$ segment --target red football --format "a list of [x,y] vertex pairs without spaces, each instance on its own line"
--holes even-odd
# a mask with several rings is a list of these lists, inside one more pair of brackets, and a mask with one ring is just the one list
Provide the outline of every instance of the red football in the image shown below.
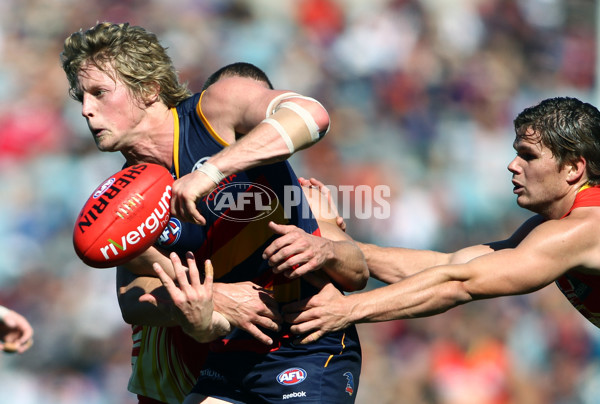
[[105,180],[90,196],[83,207],[75,223],[73,234],[73,242],[76,253],[87,265],[98,268],[105,268],[120,265],[140,254],[155,242],[168,224],[170,216],[170,205],[173,177],[167,169],[155,164],[140,164],[123,169]]

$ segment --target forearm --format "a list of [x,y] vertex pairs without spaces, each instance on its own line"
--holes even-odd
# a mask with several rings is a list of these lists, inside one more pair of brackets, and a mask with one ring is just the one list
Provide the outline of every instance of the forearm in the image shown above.
[[368,292],[352,294],[345,297],[345,305],[350,323],[369,323],[430,316],[444,312],[456,306],[473,300],[461,281],[451,279],[444,271],[434,270],[427,270],[394,284],[376,289]]
[[354,241],[344,240],[338,241],[330,241],[331,249],[331,253],[328,260],[324,264],[323,269],[332,280],[339,285],[346,291],[355,291],[363,289],[367,283],[369,275],[368,269],[363,254]]
[[448,254],[427,250],[418,250],[396,247],[381,247],[371,244],[357,242],[357,244],[364,255],[370,274],[374,278],[387,283],[392,284],[400,281],[405,278],[430,267],[445,264],[449,262],[451,256]]
[[117,267],[117,291],[118,301],[122,316],[126,323],[134,325],[165,326],[173,326],[178,324],[175,321],[156,306],[150,303],[144,302],[140,302],[139,298],[146,293],[153,293],[164,294],[157,291],[163,286],[157,277],[140,276],[136,276],[123,267]]
[[315,144],[326,132],[329,126],[329,116],[324,107],[315,100],[297,95],[291,95],[287,98],[284,98],[269,107],[274,110],[261,112],[266,118],[248,129],[247,133],[243,125],[235,128],[237,133],[246,133],[223,150],[212,157],[207,161],[219,169],[224,176],[229,175],[258,166],[285,160],[297,151]]
[[173,278],[175,276],[172,264],[167,255],[157,248],[152,246],[142,253],[142,254],[123,265],[124,269],[125,268],[133,274],[141,276],[145,276],[156,277],[155,273],[152,268],[152,266],[155,262],[159,263],[166,273]]

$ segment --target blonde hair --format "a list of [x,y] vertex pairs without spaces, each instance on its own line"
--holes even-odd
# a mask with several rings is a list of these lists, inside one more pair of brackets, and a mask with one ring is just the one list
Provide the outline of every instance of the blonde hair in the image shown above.
[[66,74],[69,84],[69,95],[75,99],[81,101],[82,97],[78,79],[78,74],[83,67],[90,64],[105,72],[110,65],[117,76],[112,78],[121,80],[132,92],[137,97],[145,101],[158,90],[160,99],[169,107],[174,107],[192,95],[186,84],[180,83],[171,59],[166,53],[166,49],[159,42],[156,35],[139,26],[131,26],[127,23],[118,24],[107,22],[103,22],[85,31],[81,30],[72,34],[65,40],[63,50],[60,56],[62,67]]

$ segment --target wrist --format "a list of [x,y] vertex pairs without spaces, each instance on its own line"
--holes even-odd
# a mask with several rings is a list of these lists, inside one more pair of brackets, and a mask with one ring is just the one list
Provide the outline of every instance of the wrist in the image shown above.
[[231,324],[225,316],[219,312],[213,310],[211,327],[213,331],[213,334],[217,337],[223,336],[231,332]]
[[355,296],[355,294],[349,294],[344,296],[344,307],[346,307],[347,312],[345,317],[348,322],[348,325],[362,323],[365,319],[362,317],[360,309],[361,307],[358,300]]
[[209,162],[204,162],[197,171],[201,172],[207,176],[217,185],[225,178],[225,174],[215,165]]
[[210,323],[206,328],[200,329],[193,328],[189,329],[184,329],[185,332],[197,341],[201,343],[211,342],[217,338],[223,336],[227,334],[231,331],[231,325],[227,319],[219,312],[213,311]]

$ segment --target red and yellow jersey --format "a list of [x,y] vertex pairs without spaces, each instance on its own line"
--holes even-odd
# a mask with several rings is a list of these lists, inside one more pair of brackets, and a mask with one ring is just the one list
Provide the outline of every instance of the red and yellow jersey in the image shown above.
[[[595,325],[600,328],[600,276],[573,271],[571,271],[557,279],[556,284],[562,292],[576,309]],[[600,206],[600,185],[593,187],[586,187],[579,191],[573,205],[565,217],[573,210],[580,207],[587,207]]]

